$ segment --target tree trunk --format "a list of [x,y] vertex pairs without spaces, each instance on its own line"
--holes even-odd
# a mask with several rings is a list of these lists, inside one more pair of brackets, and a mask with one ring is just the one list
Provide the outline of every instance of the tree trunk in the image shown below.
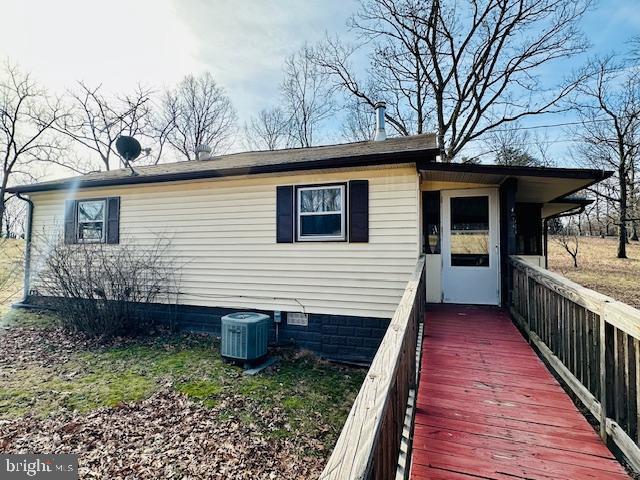
[[[628,239],[627,230],[627,225],[626,221],[627,219],[627,190],[626,173],[623,167],[621,168],[619,174],[620,198],[619,240],[617,258],[626,259],[627,257],[626,247]],[[624,162],[621,163],[624,167]]]
[[577,226],[578,232],[578,236],[583,236],[582,223],[582,214],[579,214],[578,217]]
[[5,204],[4,196],[3,194],[1,198],[0,196],[0,238],[2,237],[5,232],[4,231],[4,223],[2,220],[5,216],[6,205]]

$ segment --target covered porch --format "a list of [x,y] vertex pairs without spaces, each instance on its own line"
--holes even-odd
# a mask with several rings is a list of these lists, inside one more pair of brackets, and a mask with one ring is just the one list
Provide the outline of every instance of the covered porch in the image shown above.
[[425,255],[427,299],[429,303],[446,303],[500,305],[508,305],[509,277],[508,260],[510,255],[518,255],[545,268],[548,249],[548,222],[550,218],[580,212],[591,200],[574,194],[610,176],[612,172],[586,169],[488,165],[433,162],[425,162],[417,165],[420,177],[422,220],[422,251]]

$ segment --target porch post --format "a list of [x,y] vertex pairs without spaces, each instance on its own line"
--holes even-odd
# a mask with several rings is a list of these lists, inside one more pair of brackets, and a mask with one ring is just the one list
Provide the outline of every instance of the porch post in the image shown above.
[[548,269],[548,219],[544,217],[543,224],[543,245],[545,261],[545,269]]
[[509,257],[517,253],[516,236],[517,231],[515,210],[516,204],[517,178],[507,178],[500,186],[500,230],[501,246],[500,244],[502,301],[503,306],[507,306],[511,305],[512,272],[509,266]]

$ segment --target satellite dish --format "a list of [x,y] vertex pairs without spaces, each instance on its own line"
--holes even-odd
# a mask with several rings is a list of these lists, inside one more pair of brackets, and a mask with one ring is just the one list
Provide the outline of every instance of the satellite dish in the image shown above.
[[120,156],[128,162],[136,159],[140,154],[142,149],[140,143],[134,138],[130,136],[119,136],[116,142],[116,148]]

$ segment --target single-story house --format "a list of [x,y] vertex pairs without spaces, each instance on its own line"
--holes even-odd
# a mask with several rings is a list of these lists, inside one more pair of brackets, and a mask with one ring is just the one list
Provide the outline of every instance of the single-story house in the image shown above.
[[[424,134],[346,144],[232,154],[186,162],[145,166],[95,173],[77,177],[12,187],[8,190],[30,201],[29,237],[36,241],[36,233],[61,226],[66,242],[102,242],[112,244],[133,240],[145,245],[157,234],[172,233],[171,252],[183,265],[177,321],[186,328],[219,334],[221,316],[242,309],[280,314],[279,336],[330,358],[363,362],[373,358],[420,254],[427,254],[427,301],[495,305],[505,303],[507,297],[506,260],[515,253],[542,264],[545,254],[545,219],[582,207],[584,200],[570,196],[610,175],[606,172],[586,169],[512,167],[441,162],[435,134]],[[37,303],[37,282],[26,265],[24,305]],[[85,219],[87,208],[100,213]]]

